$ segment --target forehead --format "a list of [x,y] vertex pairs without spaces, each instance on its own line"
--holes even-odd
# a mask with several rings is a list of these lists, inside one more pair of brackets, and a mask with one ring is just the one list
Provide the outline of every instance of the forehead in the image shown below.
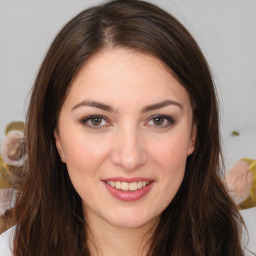
[[106,49],[96,54],[87,61],[78,72],[71,85],[69,92],[67,96],[67,100],[84,100],[84,98],[89,98],[93,100],[100,100],[109,101],[105,103],[114,103],[114,100],[119,100],[119,103],[133,103],[137,101],[138,105],[142,100],[151,103],[154,101],[164,100],[170,96],[173,100],[178,100],[183,104],[188,103],[189,99],[188,94],[184,88],[174,77],[165,65],[160,60],[153,56],[128,49],[119,48],[117,49]]

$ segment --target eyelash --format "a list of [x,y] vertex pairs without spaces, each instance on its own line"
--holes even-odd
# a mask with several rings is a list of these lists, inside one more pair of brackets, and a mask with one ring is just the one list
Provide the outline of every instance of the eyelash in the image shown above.
[[163,124],[159,125],[153,124],[151,125],[155,127],[153,128],[166,128],[174,124],[175,123],[174,119],[170,116],[164,115],[155,115],[151,117],[150,117],[148,122],[147,120],[147,123],[152,122],[150,121],[155,122],[153,121],[157,119],[161,119],[165,122],[168,122],[166,123],[162,125]]
[[[81,122],[84,125],[90,128],[95,129],[101,129],[103,125],[104,126],[109,126],[111,125],[109,121],[108,122],[107,118],[101,115],[89,115],[91,116],[87,116],[87,117],[82,119]],[[108,124],[102,125],[101,126],[101,122],[100,125],[94,125],[91,123],[90,125],[89,122],[92,122],[93,118],[94,120],[96,119],[100,119],[106,122]]]
[[[101,115],[91,115],[82,119],[80,122],[84,125],[92,129],[100,129],[106,126],[111,126],[111,124],[106,117],[105,117]],[[170,116],[164,115],[153,115],[155,116],[151,116],[146,123],[146,126],[152,126],[155,128],[166,128],[170,126],[175,123],[174,119]],[[165,122],[168,122],[163,124],[158,125],[154,124],[148,124],[151,122],[155,122],[153,121],[157,119],[162,119],[164,123]],[[100,124],[98,125],[91,124],[93,119],[95,120],[98,119],[100,120]],[[103,124],[102,126],[102,121],[106,122],[106,124]],[[90,121],[90,125],[89,123]]]

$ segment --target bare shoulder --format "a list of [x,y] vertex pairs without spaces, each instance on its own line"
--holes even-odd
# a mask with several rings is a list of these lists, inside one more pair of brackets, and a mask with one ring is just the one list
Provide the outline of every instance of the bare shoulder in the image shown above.
[[12,243],[13,237],[15,230],[15,226],[4,232],[5,233],[0,234],[0,256],[13,256],[12,251]]

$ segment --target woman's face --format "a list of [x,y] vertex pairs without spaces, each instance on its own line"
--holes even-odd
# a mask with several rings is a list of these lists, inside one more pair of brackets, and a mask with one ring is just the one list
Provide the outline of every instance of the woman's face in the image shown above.
[[88,223],[107,223],[113,226],[130,228],[156,223],[160,215],[173,199],[183,180],[187,156],[191,154],[194,148],[195,130],[192,123],[192,110],[188,94],[184,88],[167,70],[157,58],[130,50],[129,49],[107,49],[95,55],[83,66],[74,80],[60,113],[58,127],[55,132],[56,144],[59,152],[64,158],[73,185],[82,200],[84,212]]

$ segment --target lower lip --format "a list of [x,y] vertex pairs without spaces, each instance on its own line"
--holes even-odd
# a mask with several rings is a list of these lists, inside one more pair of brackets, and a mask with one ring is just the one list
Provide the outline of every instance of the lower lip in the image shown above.
[[119,190],[111,186],[104,182],[103,182],[108,190],[112,195],[118,199],[123,201],[130,202],[138,200],[146,195],[151,189],[153,185],[153,182],[151,182],[146,186],[142,188],[135,191],[127,191]]

